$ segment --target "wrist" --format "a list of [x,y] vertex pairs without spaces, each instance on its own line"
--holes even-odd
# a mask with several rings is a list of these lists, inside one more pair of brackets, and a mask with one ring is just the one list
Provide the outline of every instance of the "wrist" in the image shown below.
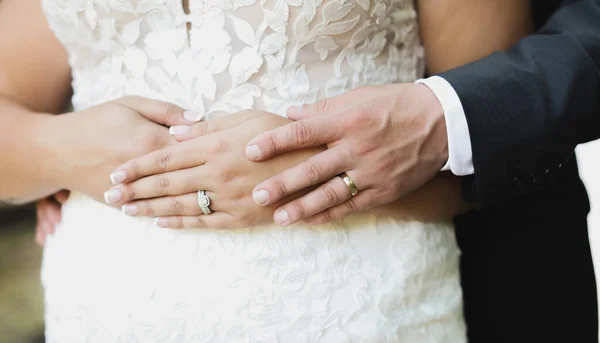
[[415,84],[419,87],[422,94],[419,98],[424,100],[425,107],[424,108],[425,113],[423,118],[426,118],[425,126],[428,131],[429,144],[431,148],[432,156],[441,169],[449,160],[449,153],[448,134],[446,122],[446,118],[443,107],[437,96],[435,94],[429,87],[423,84]]
[[69,183],[68,171],[72,168],[68,165],[68,161],[74,160],[68,156],[69,152],[69,128],[73,127],[68,120],[68,115],[38,114],[34,124],[32,124],[34,135],[34,142],[40,152],[40,156],[39,165],[42,176],[47,183],[55,186],[61,189],[68,189]]

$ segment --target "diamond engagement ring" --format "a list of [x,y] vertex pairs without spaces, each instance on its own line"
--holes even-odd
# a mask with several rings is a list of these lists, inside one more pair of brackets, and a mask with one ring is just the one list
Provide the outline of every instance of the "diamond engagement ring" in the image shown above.
[[197,199],[199,207],[201,208],[204,214],[209,214],[213,212],[209,209],[210,204],[210,200],[205,191],[203,190],[199,190],[197,194],[198,195]]

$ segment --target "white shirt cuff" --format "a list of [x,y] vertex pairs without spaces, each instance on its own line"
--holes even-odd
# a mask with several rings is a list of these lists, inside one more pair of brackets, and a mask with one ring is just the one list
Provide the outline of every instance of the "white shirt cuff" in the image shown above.
[[472,147],[466,118],[462,104],[456,92],[449,82],[440,76],[433,76],[426,79],[422,79],[415,81],[429,87],[436,96],[442,107],[446,122],[448,141],[448,148],[449,158],[447,162],[441,170],[444,171],[450,170],[454,175],[461,176],[474,174],[474,168],[472,160]]

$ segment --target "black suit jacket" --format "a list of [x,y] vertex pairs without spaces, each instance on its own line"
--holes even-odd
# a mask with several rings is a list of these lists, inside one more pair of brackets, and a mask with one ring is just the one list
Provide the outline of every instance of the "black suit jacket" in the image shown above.
[[588,237],[586,218],[589,211],[587,194],[579,178],[574,151],[575,145],[600,137],[600,0],[558,1],[535,1],[536,22],[543,25],[536,34],[522,40],[507,52],[499,52],[481,60],[441,74],[457,91],[465,111],[472,144],[475,173],[466,184],[466,195],[478,205],[478,210],[456,217],[457,239],[462,252],[461,275],[470,343],[517,342],[569,342],[585,343],[598,341],[598,324],[596,287]]

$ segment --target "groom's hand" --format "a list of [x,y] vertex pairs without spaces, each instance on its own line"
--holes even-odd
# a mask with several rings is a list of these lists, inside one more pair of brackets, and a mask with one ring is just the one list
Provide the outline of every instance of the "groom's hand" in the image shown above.
[[[278,208],[274,216],[275,221],[284,226],[300,220],[316,224],[322,223],[393,201],[420,187],[434,177],[448,159],[446,127],[442,107],[433,93],[427,86],[419,84],[396,84],[360,88],[340,96],[322,100],[312,105],[289,109],[288,117],[296,121],[285,126],[263,133],[249,142],[246,148],[246,156],[253,161],[262,161],[287,151],[326,144],[327,150],[286,171],[259,184],[254,190],[254,198],[257,203],[264,206],[272,204],[300,190],[323,183],[315,190]],[[353,180],[359,191],[355,196],[351,196],[350,187],[338,175],[345,172]]]

